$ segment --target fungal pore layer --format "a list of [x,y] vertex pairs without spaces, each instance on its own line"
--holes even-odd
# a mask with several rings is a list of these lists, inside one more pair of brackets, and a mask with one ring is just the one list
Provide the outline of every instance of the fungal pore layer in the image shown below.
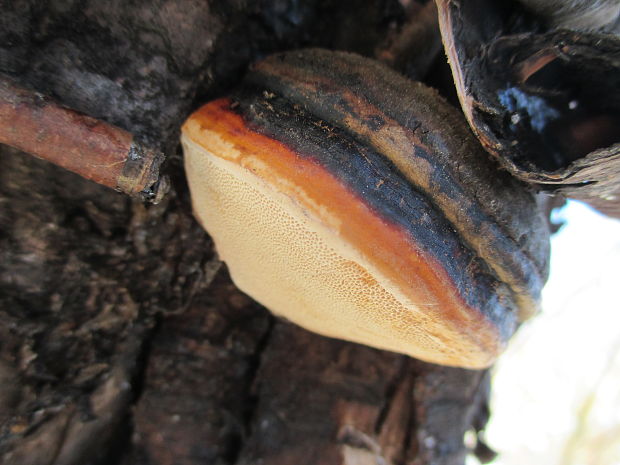
[[[431,362],[474,368],[487,367],[497,357],[523,315],[533,311],[546,267],[544,241],[524,239],[518,228],[538,228],[533,199],[511,180],[496,176],[489,187],[475,188],[478,177],[490,175],[489,167],[461,168],[468,158],[450,152],[477,147],[459,137],[446,136],[433,126],[459,118],[435,93],[359,56],[314,50],[274,56],[258,65],[235,95],[214,101],[197,110],[182,127],[185,164],[196,217],[213,238],[220,257],[226,262],[236,285],[276,314],[320,334],[406,354]],[[367,87],[382,86],[384,102],[405,95],[419,100],[418,114],[403,124],[400,117],[414,102],[404,103],[387,112],[365,88],[368,75],[376,76],[375,65],[381,73]],[[499,203],[510,199],[530,211],[507,216],[490,200],[499,201],[488,189],[500,189]],[[440,114],[427,118],[424,114],[438,101]],[[466,130],[462,121],[447,132]],[[489,206],[478,205],[489,198]]]

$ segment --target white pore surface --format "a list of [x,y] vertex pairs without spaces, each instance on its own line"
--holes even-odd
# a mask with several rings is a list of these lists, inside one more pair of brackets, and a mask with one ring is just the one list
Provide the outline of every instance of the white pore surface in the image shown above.
[[464,363],[473,366],[489,363],[489,356],[445,326],[443,320],[433,315],[433,309],[421,308],[405,296],[376,270],[365,258],[288,197],[272,188],[248,170],[213,155],[184,136],[185,161],[195,214],[214,240],[218,252],[227,265],[236,285],[276,314],[283,316],[309,330],[325,335],[411,355],[425,360],[451,364]]
[[552,239],[551,276],[543,295],[543,313],[529,322],[512,341],[497,365],[493,383],[492,417],[486,433],[489,444],[502,455],[493,463],[500,465],[620,465],[620,221],[608,219],[577,202],[571,202],[559,215],[568,222]]

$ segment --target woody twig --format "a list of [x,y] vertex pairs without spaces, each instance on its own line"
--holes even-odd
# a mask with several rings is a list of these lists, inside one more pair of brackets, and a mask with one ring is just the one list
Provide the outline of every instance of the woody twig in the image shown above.
[[95,182],[128,194],[156,202],[161,199],[167,189],[167,179],[159,176],[159,167],[165,157],[161,152],[136,140],[134,135],[118,127],[62,106],[48,97],[21,87],[4,77],[0,77],[0,142],[51,162]]

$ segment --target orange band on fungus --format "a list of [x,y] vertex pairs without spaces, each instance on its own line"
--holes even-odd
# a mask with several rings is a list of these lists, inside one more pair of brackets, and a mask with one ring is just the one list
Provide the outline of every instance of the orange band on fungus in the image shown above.
[[[307,157],[301,157],[284,144],[252,130],[238,114],[230,110],[231,100],[224,98],[205,105],[192,115],[183,127],[184,134],[213,154],[241,166],[293,198],[325,223],[338,228],[337,234],[354,247],[380,270],[382,274],[399,287],[401,291],[415,302],[425,302],[430,312],[451,323],[455,330],[492,353],[497,352],[499,342],[493,331],[492,326],[479,311],[467,306],[459,296],[452,281],[440,265],[424,254],[412,242],[410,235],[399,226],[388,222],[379,216],[361,199],[324,168]],[[213,132],[233,147],[234,151],[218,150],[212,144],[205,146],[206,132]],[[333,217],[347,220],[334,225]]]

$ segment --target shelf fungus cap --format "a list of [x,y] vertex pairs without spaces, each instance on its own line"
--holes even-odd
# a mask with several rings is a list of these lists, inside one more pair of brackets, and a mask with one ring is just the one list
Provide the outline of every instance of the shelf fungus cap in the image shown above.
[[426,86],[408,80],[380,64],[353,54],[312,49],[271,56],[254,67],[236,94],[204,105],[185,122],[182,135],[186,170],[196,217],[211,235],[237,286],[275,313],[314,332],[447,365],[478,368],[490,366],[523,318],[535,312],[547,272],[548,230],[531,194],[505,173],[499,171],[473,138],[460,114]]

